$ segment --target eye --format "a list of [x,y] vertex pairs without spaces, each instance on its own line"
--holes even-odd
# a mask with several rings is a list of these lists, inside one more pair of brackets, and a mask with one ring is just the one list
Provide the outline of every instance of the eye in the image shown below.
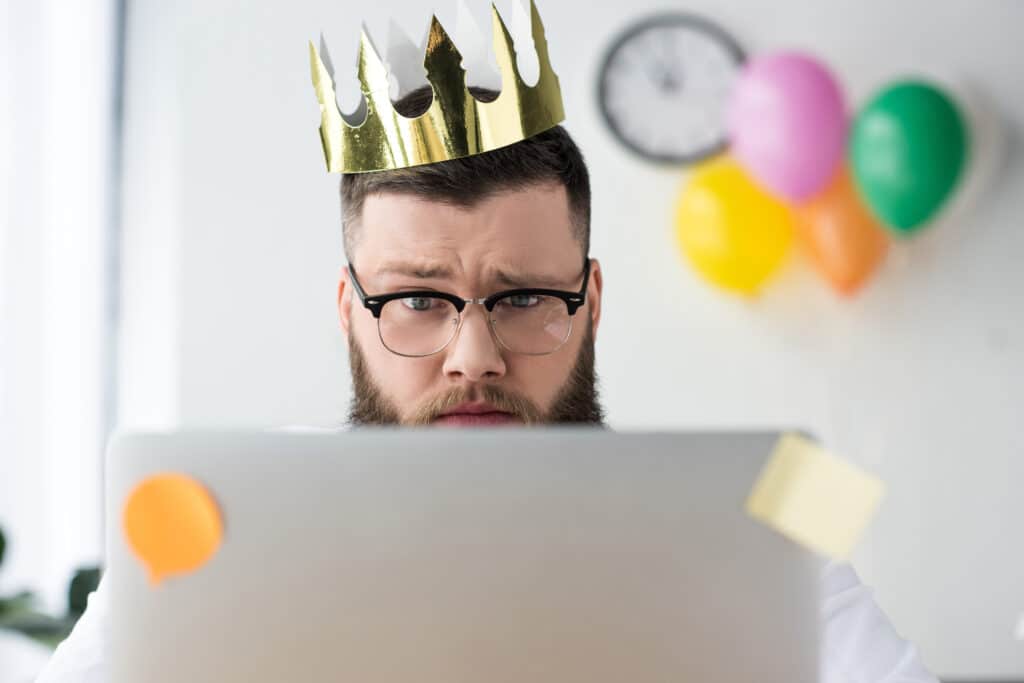
[[539,297],[534,295],[523,294],[519,294],[508,297],[504,303],[516,308],[525,308],[535,306],[539,301]]
[[410,297],[401,299],[404,306],[414,311],[428,311],[434,304],[434,299],[427,297]]

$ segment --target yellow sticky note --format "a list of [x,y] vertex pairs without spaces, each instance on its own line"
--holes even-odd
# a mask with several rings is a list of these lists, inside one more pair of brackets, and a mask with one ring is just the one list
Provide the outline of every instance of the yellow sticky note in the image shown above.
[[746,502],[748,514],[796,542],[810,549],[838,560],[847,558],[873,516],[883,495],[884,485],[878,478],[827,452],[824,448],[798,434],[785,434],[778,441],[774,451],[763,468]]
[[136,486],[128,496],[123,513],[123,529],[129,546],[148,571],[151,583],[155,585],[172,575],[188,574],[197,570],[207,562],[221,545],[223,534],[223,522],[220,511],[212,495],[202,484],[188,476],[176,473],[162,473],[147,478]]

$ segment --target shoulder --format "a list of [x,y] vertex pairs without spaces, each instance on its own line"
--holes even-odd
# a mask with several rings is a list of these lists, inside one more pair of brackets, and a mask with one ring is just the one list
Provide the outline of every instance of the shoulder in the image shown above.
[[86,610],[80,618],[71,634],[57,647],[36,683],[108,683],[108,673],[105,660],[106,642],[109,624],[109,607],[108,592],[109,578],[105,576],[97,590],[89,596]]
[[938,683],[937,679],[925,668],[914,645],[902,638],[876,603],[871,589],[863,584],[853,568],[849,564],[831,563],[824,568],[822,578],[822,611],[823,627],[821,648],[823,683],[928,683]]

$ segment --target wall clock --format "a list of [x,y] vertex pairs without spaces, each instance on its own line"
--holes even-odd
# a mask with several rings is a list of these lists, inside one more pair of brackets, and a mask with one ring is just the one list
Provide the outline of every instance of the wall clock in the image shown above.
[[597,99],[603,119],[615,137],[628,148],[648,160],[673,164],[690,164],[722,151],[726,147],[725,110],[732,85],[746,57],[738,43],[725,31],[708,20],[689,14],[672,13],[653,16],[630,26],[614,38],[604,57],[598,74]]

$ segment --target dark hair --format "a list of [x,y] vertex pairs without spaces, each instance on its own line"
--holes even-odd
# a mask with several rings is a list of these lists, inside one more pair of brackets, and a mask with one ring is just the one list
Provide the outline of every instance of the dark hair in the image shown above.
[[[584,255],[589,253],[591,196],[588,171],[581,152],[567,131],[560,125],[510,145],[468,157],[394,170],[342,175],[340,188],[342,208],[345,255],[351,260],[365,197],[378,193],[404,193],[468,208],[503,191],[521,189],[542,183],[557,182],[565,187],[574,225],[574,235],[582,246]],[[396,110],[407,116],[418,116],[429,108],[433,95],[430,86],[423,86],[409,93],[394,104]],[[469,91],[480,101],[491,101],[499,95],[496,91],[470,86]]]

